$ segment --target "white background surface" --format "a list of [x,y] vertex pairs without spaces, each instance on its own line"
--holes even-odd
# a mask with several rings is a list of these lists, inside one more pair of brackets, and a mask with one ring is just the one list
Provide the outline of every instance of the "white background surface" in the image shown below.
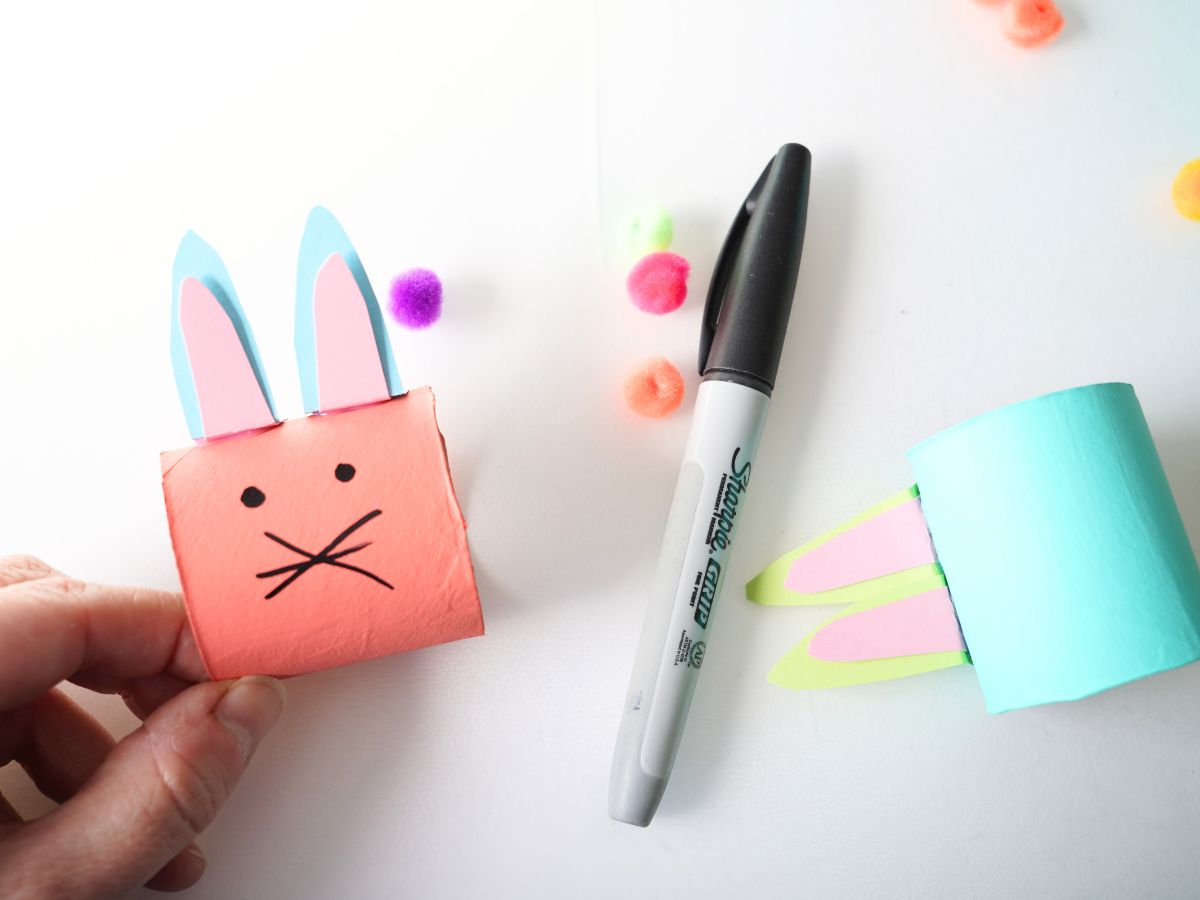
[[[157,452],[188,442],[168,364],[169,271],[177,239],[192,226],[223,253],[256,334],[281,412],[301,410],[290,342],[296,251],[307,209],[324,202],[343,220],[380,292],[392,274],[416,264],[436,269],[446,282],[446,317],[428,333],[391,332],[406,384],[433,384],[477,566],[488,636],[291,680],[289,710],[203,842],[211,864],[195,898],[373,897],[1194,896],[1200,873],[1194,838],[1200,824],[1200,667],[1188,667],[1073,704],[988,717],[969,667],[882,685],[805,695],[767,686],[765,671],[830,610],[752,608],[737,586],[784,551],[909,482],[903,452],[920,437],[999,404],[1094,380],[1129,380],[1137,386],[1191,534],[1200,536],[1200,425],[1195,400],[1200,312],[1200,227],[1173,212],[1168,188],[1180,164],[1200,154],[1200,5],[1063,2],[1068,27],[1056,45],[1025,53],[1001,38],[999,13],[962,0],[933,3],[621,3],[293,4],[270,13],[243,3],[25,6],[6,11],[0,33],[3,133],[0,149],[0,401],[0,552],[30,551],[83,578],[177,588],[159,486]],[[788,139],[807,143],[815,156],[808,236],[785,360],[689,729],[661,813],[647,832],[610,822],[605,814],[609,755],[688,417],[638,421],[620,403],[621,374],[646,354],[672,357],[693,389],[698,312],[716,250],[735,208],[774,149]],[[695,265],[688,305],[662,320],[639,314],[623,297],[615,221],[651,199],[674,211],[678,249]],[[28,814],[47,808],[10,766],[0,784]],[[111,697],[88,703],[117,732],[134,722]]]

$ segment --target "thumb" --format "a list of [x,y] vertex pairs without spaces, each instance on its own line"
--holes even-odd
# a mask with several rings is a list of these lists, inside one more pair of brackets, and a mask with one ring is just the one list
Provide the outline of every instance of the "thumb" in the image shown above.
[[284,704],[284,686],[275,679],[252,675],[234,682],[200,684],[187,689],[154,712],[138,730],[119,743],[83,789],[65,805],[21,831],[11,860],[36,884],[51,880],[49,896],[101,896],[128,890],[147,881],[209,825],[239,779],[254,750],[279,717]]

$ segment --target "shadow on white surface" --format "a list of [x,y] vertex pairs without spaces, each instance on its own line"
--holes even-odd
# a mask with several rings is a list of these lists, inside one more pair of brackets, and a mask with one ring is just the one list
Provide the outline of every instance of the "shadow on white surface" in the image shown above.
[[1151,422],[1151,429],[1165,471],[1173,492],[1194,551],[1200,546],[1200,408],[1195,413],[1195,421],[1180,427],[1167,427],[1156,431]]

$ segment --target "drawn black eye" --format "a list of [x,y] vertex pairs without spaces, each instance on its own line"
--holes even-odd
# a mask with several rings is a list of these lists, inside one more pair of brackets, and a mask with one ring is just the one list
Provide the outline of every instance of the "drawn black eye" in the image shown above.
[[265,495],[261,490],[253,486],[245,488],[241,495],[241,501],[246,507],[253,508],[260,506],[265,500]]
[[356,472],[355,468],[351,464],[345,463],[339,463],[335,469],[335,477],[342,482],[348,482],[355,476]]

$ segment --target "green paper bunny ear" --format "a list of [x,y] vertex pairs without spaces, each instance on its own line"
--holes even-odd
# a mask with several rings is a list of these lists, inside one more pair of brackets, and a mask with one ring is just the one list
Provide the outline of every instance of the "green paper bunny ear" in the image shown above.
[[[881,599],[898,599],[927,589],[928,577],[936,567],[936,560],[919,509],[919,491],[915,485],[891,496],[849,520],[780,557],[750,581],[746,587],[747,598],[760,605],[773,606],[842,604]],[[898,559],[896,550],[888,550],[886,557],[878,554],[879,538],[903,537],[902,558]],[[884,528],[891,529],[886,535],[878,533]]]
[[891,497],[844,524],[779,558],[746,586],[749,600],[764,605],[817,605],[849,603],[850,607],[809,634],[772,668],[767,680],[791,688],[826,688],[893,679],[971,662],[960,634],[944,576],[935,556],[915,486]]

